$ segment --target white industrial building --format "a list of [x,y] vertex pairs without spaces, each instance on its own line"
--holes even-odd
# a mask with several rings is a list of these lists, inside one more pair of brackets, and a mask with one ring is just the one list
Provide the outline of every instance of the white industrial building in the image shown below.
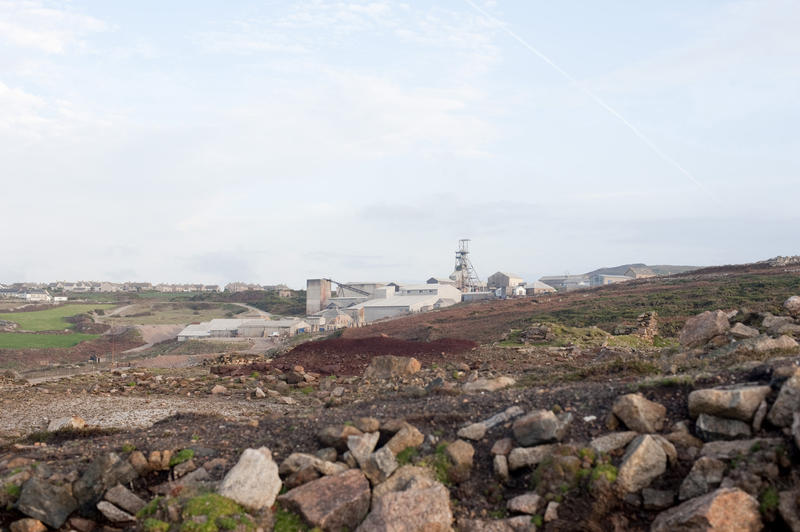
[[590,278],[590,286],[594,287],[599,286],[603,286],[632,280],[634,278],[624,275],[597,274],[593,274]]
[[247,338],[257,338],[281,336],[290,336],[311,331],[312,327],[307,321],[296,318],[277,320],[272,320],[267,318],[259,319],[251,318],[247,319],[214,319],[208,322],[188,325],[178,335],[178,340],[183,341],[191,339],[224,338],[238,337]]
[[384,291],[377,291],[375,293],[383,296],[361,302],[351,306],[350,309],[357,311],[363,310],[364,318],[367,323],[377,320],[412,313],[423,312],[439,308],[444,308],[461,302],[462,294],[455,286],[448,284],[426,284],[399,285],[395,291],[389,285]]
[[535,281],[531,283],[526,285],[525,289],[527,295],[531,296],[557,292],[557,290],[551,286],[540,281]]

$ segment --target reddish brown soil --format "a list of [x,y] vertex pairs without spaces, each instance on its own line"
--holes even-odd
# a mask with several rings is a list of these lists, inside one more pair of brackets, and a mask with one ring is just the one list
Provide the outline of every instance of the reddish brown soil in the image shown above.
[[273,366],[286,371],[297,365],[303,366],[305,370],[326,375],[339,375],[344,376],[361,375],[374,357],[384,355],[411,356],[416,358],[423,364],[462,361],[458,355],[469,351],[477,347],[476,343],[468,340],[442,339],[430,342],[419,342],[387,337],[370,337],[354,339],[338,338],[301,344],[273,362]]
[[104,335],[98,338],[84,342],[70,348],[15,349],[0,349],[0,360],[5,367],[13,367],[20,370],[36,368],[50,364],[85,362],[93,355],[104,358],[109,356],[113,349],[117,354],[143,344],[137,330],[133,329],[117,335]]

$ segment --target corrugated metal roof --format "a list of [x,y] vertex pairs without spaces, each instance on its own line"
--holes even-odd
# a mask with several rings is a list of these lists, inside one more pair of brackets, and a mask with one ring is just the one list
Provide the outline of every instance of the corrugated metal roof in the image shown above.
[[390,298],[372,299],[349,308],[357,309],[364,308],[385,308],[408,307],[414,305],[427,303],[433,305],[440,297],[434,293],[429,295],[396,295]]
[[245,320],[241,319],[212,319],[209,323],[209,330],[234,330],[238,329]]
[[437,290],[443,285],[439,284],[404,284],[400,286],[400,290]]

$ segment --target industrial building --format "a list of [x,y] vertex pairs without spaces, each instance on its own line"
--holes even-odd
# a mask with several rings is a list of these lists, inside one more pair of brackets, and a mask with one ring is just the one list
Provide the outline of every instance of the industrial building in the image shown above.
[[487,286],[489,290],[494,290],[498,297],[504,298],[510,296],[514,296],[525,295],[525,289],[518,289],[525,284],[522,278],[513,274],[498,271],[490,276],[487,281]]
[[592,287],[603,286],[632,280],[634,278],[624,275],[596,274],[590,275],[590,286]]
[[559,292],[566,291],[571,291],[590,287],[590,282],[588,276],[584,275],[564,275],[560,276],[549,276],[541,277],[539,281],[554,288]]
[[540,281],[534,281],[533,283],[526,285],[525,289],[526,291],[526,295],[530,296],[539,295],[558,292],[557,290],[551,286]]
[[291,336],[305,332],[310,332],[312,328],[311,324],[306,321],[297,318],[277,320],[273,320],[265,318],[259,319],[251,318],[247,319],[214,319],[208,322],[188,325],[178,335],[178,340],[183,341],[191,339],[226,338],[240,337],[245,338],[259,338],[281,336]]
[[[377,320],[409,313],[423,312],[437,308],[443,308],[461,302],[463,293],[451,283],[400,284],[396,283],[364,282],[341,283],[328,279],[308,279],[307,284],[307,309],[308,319],[313,321],[326,311],[337,310],[342,314],[348,315],[353,321],[349,326],[358,326]],[[331,290],[331,285],[337,285],[336,293]],[[340,324],[345,319],[339,318]]]

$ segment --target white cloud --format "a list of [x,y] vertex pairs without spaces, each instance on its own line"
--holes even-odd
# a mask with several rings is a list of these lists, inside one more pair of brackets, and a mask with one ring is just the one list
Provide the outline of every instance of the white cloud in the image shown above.
[[800,85],[800,63],[796,60],[800,54],[800,38],[797,31],[797,22],[800,18],[800,3],[789,0],[768,0],[764,1],[742,0],[725,6],[712,14],[710,18],[687,23],[696,35],[680,46],[672,48],[638,63],[626,66],[590,82],[592,88],[605,93],[638,94],[643,98],[660,99],[667,95],[689,95],[697,105],[703,105],[703,116],[708,119],[710,114],[734,116],[762,110],[767,106],[785,107],[795,101],[797,90]]
[[262,53],[303,53],[324,52],[350,41],[365,43],[368,35],[375,36],[382,45],[395,38],[399,45],[423,45],[430,54],[432,46],[441,50],[456,50],[481,63],[481,72],[498,57],[498,49],[492,42],[493,28],[482,18],[471,12],[444,9],[435,5],[426,7],[413,7],[404,3],[385,1],[346,2],[322,0],[309,0],[291,3],[285,11],[264,16],[253,15],[224,22],[212,31],[200,33],[196,38],[203,48],[211,52],[247,54]]
[[0,137],[6,147],[22,142],[36,141],[46,139],[73,137],[73,141],[85,127],[103,127],[109,124],[109,120],[96,118],[91,112],[77,107],[71,102],[61,99],[46,99],[17,88],[10,87],[0,80]]
[[34,0],[12,1],[0,1],[0,40],[19,47],[32,48],[52,54],[63,54],[70,46],[84,46],[83,38],[88,34],[106,30],[108,26],[99,19],[69,10],[69,3],[59,2],[43,2]]

